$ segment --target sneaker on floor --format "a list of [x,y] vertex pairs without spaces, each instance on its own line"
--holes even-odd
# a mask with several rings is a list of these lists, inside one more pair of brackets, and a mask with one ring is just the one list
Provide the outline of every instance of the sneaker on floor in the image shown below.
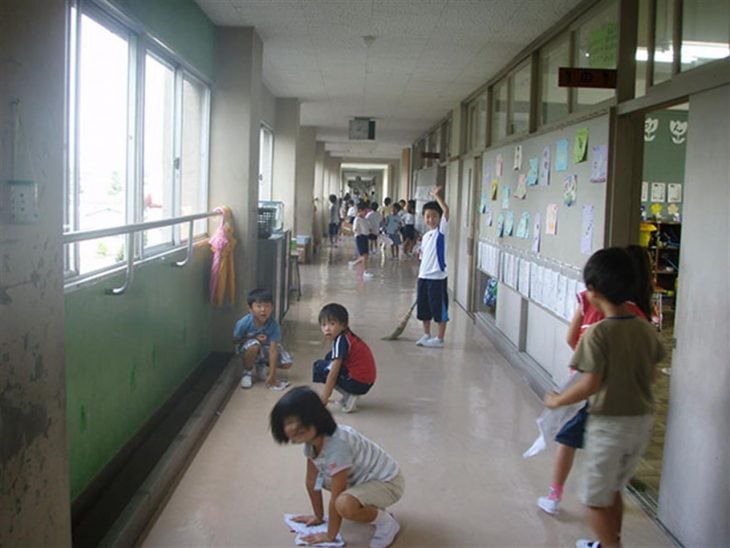
[[288,387],[290,383],[286,380],[278,380],[275,384],[271,385],[267,384],[267,388],[274,391],[281,391]]
[[381,523],[375,525],[375,530],[372,538],[370,542],[370,548],[385,548],[391,545],[400,529],[400,525],[391,514],[386,512],[387,518]]
[[368,279],[372,279],[374,276],[374,274],[373,273],[369,271],[365,271],[363,274],[363,277]]
[[240,386],[245,389],[251,388],[253,383],[252,376],[251,372],[248,372],[243,375],[241,379]]
[[351,413],[356,410],[356,404],[358,396],[353,394],[345,394],[340,401],[341,410],[345,413]]
[[548,496],[539,497],[537,501],[538,507],[548,514],[555,515],[559,512],[560,506],[560,500],[559,500],[548,495]]
[[444,340],[437,337],[433,337],[422,343],[422,346],[426,347],[435,348],[443,348],[444,346]]
[[581,539],[576,542],[576,548],[600,548],[600,542],[598,541],[586,539]]
[[431,336],[429,335],[424,334],[421,338],[416,341],[416,345],[419,346],[424,346],[426,342],[428,342],[431,338]]

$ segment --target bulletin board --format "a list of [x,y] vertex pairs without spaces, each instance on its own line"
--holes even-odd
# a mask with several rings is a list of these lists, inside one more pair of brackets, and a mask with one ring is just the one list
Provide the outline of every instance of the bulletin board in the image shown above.
[[537,263],[547,261],[555,265],[580,270],[593,252],[603,247],[608,159],[609,120],[607,114],[519,142],[492,149],[484,153],[478,198],[479,238],[503,249],[511,249],[525,260]]

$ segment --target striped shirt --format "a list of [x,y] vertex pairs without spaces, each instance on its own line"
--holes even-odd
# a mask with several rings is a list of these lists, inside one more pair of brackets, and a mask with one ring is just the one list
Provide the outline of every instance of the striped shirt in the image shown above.
[[348,487],[362,484],[373,480],[382,481],[392,480],[399,473],[399,465],[393,458],[374,442],[356,430],[346,425],[339,425],[331,436],[325,436],[324,444],[320,454],[314,457],[314,449],[312,445],[307,443],[304,447],[304,453],[307,458],[311,459],[327,485],[331,477],[344,470],[348,470]]

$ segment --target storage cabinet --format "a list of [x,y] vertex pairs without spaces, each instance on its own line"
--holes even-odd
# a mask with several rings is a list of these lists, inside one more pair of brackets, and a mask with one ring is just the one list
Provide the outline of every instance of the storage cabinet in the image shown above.
[[679,271],[679,261],[681,238],[681,222],[644,221],[646,223],[654,226],[655,230],[651,232],[648,242],[648,250],[651,258],[653,279],[655,288],[673,298],[676,287],[676,282]]
[[259,238],[258,243],[257,262],[255,266],[257,287],[271,290],[274,299],[274,317],[280,324],[288,309],[289,283],[289,265],[290,255],[289,251],[290,231],[274,234],[267,238]]

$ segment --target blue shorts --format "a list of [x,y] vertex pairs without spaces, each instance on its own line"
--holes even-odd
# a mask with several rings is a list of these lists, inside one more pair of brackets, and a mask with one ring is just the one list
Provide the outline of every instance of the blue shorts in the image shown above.
[[403,236],[405,240],[415,240],[415,225],[405,225],[402,230],[403,230]]
[[329,234],[330,236],[334,236],[338,234],[339,227],[339,223],[329,223]]
[[355,239],[358,255],[362,256],[363,255],[367,255],[369,251],[369,240],[367,235],[357,235]]
[[447,278],[436,280],[419,278],[417,284],[417,319],[423,321],[428,321],[432,320],[438,323],[449,321],[448,314]]
[[401,238],[399,233],[398,232],[394,232],[392,233],[388,233],[387,236],[391,239],[392,243],[392,245],[399,246],[401,243]]
[[556,442],[569,447],[580,449],[584,447],[584,434],[588,416],[588,402],[561,428],[555,438]]
[[[372,386],[372,384],[363,383],[354,379],[350,378],[348,369],[343,365],[340,369],[336,383],[336,387],[350,394],[358,395],[362,395],[368,392]],[[321,359],[315,361],[313,365],[313,372],[312,374],[313,382],[320,383],[326,383],[327,378],[330,370],[331,360]]]

